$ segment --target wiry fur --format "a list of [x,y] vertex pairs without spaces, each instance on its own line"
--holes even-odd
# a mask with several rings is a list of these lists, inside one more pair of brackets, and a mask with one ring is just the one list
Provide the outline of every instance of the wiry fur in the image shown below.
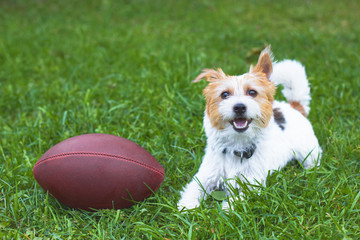
[[[309,110],[310,93],[304,67],[297,61],[285,60],[272,66],[272,56],[270,48],[266,48],[260,55],[257,65],[250,68],[250,72],[239,76],[227,76],[221,69],[215,70],[205,69],[194,81],[205,79],[210,83],[203,91],[207,101],[204,119],[204,126],[207,138],[207,144],[202,164],[191,182],[185,187],[178,205],[179,209],[185,208],[190,209],[197,207],[205,196],[215,189],[230,185],[237,188],[236,176],[241,180],[245,180],[251,184],[264,184],[268,173],[283,167],[291,160],[295,158],[306,168],[311,168],[320,164],[321,150],[311,125],[306,116]],[[283,93],[290,103],[274,101],[275,87],[274,82],[278,84],[284,84]],[[245,150],[252,144],[256,145],[256,150],[249,159],[242,159],[234,152]],[[239,118],[234,109],[239,104],[246,106],[246,112],[241,115],[246,120],[234,120]],[[281,127],[276,123],[273,116],[273,108],[283,117]],[[221,97],[223,92],[231,94],[226,98]],[[252,95],[251,90],[257,91],[257,96]],[[223,206],[225,208],[230,207],[226,201]]]

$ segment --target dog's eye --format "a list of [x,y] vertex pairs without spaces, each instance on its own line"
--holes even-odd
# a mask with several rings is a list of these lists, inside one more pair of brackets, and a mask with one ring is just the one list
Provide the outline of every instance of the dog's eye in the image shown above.
[[254,90],[253,91],[252,89],[248,91],[248,95],[252,97],[256,97],[258,93]]
[[221,93],[221,98],[224,99],[228,99],[226,98],[230,97],[231,93],[230,95],[230,92],[226,91]]

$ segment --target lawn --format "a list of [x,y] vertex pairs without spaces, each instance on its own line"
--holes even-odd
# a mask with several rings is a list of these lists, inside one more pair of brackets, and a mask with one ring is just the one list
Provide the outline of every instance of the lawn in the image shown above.
[[[274,239],[360,239],[360,120],[359,116],[360,96],[360,29],[359,20],[360,4],[357,0],[279,1],[256,0],[250,1],[223,0],[219,1],[201,0],[197,1],[93,0],[81,1],[59,0],[1,0],[0,6],[0,238],[5,239]],[[205,102],[201,93],[205,83],[190,83],[203,68],[221,67],[227,74],[243,74],[257,58],[257,51],[270,43],[277,59],[289,58],[300,60],[306,67],[312,89],[311,111],[309,116],[324,152],[321,167],[306,171],[296,164],[292,164],[268,177],[268,184],[259,195],[249,192],[245,199],[236,203],[234,212],[227,213],[221,210],[221,203],[211,198],[199,208],[190,212],[179,212],[176,207],[180,191],[197,170],[201,162],[206,140],[202,126],[202,120]],[[148,150],[162,165],[166,172],[165,182],[154,195],[128,209],[88,212],[66,208],[45,193],[33,178],[32,167],[44,152],[55,144],[70,137],[87,133],[108,133],[128,138]]]

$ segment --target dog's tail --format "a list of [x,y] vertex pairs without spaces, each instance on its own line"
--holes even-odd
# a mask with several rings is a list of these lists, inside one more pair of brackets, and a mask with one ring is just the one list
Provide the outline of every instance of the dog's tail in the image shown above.
[[309,104],[311,99],[309,83],[306,74],[305,69],[303,65],[297,61],[293,60],[284,60],[274,64],[273,67],[273,72],[270,78],[270,80],[276,84],[282,84],[285,88],[281,91],[291,106],[295,109],[302,113],[305,117],[309,114],[310,108]]

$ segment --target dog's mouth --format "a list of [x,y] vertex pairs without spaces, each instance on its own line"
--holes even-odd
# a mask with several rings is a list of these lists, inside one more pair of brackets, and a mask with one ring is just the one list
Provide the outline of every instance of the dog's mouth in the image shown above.
[[230,122],[232,124],[235,131],[242,132],[246,131],[249,127],[249,126],[252,121],[252,119],[242,118],[235,118],[234,120]]

